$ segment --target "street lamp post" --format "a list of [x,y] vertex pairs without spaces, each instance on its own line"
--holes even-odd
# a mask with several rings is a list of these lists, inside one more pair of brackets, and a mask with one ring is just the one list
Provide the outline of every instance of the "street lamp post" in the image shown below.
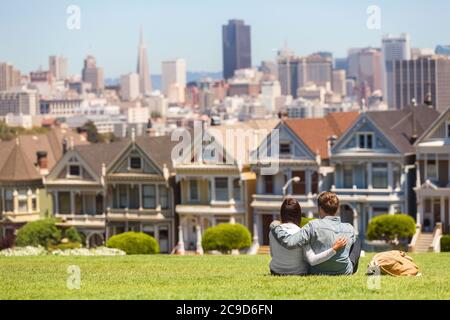
[[284,198],[286,195],[287,190],[290,184],[294,182],[297,183],[301,181],[300,177],[296,176],[297,177],[294,177],[286,182],[286,183],[283,187],[282,189],[283,193]]

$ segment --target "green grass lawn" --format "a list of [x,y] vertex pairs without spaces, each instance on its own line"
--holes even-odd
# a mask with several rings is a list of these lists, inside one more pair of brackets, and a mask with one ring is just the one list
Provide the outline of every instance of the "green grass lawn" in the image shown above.
[[[380,290],[369,290],[367,286],[367,278],[364,274],[370,256],[361,259],[359,273],[350,277],[316,277],[274,277],[269,275],[268,268],[270,257],[266,255],[252,256],[169,256],[165,255],[108,257],[68,257],[54,256],[32,257],[0,257],[0,300],[9,299],[450,299],[450,254],[438,254],[431,253],[413,255],[424,276],[397,278],[382,276]],[[69,265],[79,265],[81,272],[81,289],[69,290],[66,286],[68,275],[67,269]]]

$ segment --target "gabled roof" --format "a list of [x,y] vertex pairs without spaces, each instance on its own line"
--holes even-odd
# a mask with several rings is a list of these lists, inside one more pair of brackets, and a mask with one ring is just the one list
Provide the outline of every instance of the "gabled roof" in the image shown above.
[[3,163],[0,169],[0,181],[5,182],[10,182],[17,181],[15,182],[30,181],[41,180],[41,176],[36,167],[26,154],[24,146],[20,144],[19,139],[13,145],[12,150],[8,151],[8,156]]
[[[413,115],[410,108],[406,108],[401,110],[377,111],[368,112],[365,114],[385,135],[394,146],[402,153],[415,153],[412,140],[413,132]],[[416,135],[421,136],[439,116],[439,112],[426,106],[419,106],[415,108],[416,130]]]
[[336,112],[329,114],[323,118],[301,119],[288,119],[283,122],[296,134],[296,136],[304,142],[313,154],[319,153],[322,159],[326,159],[329,158],[328,151],[328,144],[327,139],[331,136],[335,135],[338,139],[344,132],[349,129],[359,116],[359,112]]
[[432,131],[436,128],[444,121],[450,116],[450,107],[449,107],[444,111],[439,115],[439,116],[423,133],[418,139],[415,143],[414,145],[417,145],[429,136]]
[[[35,179],[34,174],[30,175],[31,167],[35,168],[37,160],[37,152],[43,151],[47,152],[47,164],[49,172],[55,166],[57,162],[62,156],[62,143],[65,138],[68,144],[72,143],[76,145],[89,143],[83,137],[69,129],[57,127],[51,129],[49,132],[41,134],[20,135],[15,140],[9,141],[0,141],[0,179],[4,181],[5,177],[10,181],[21,181],[28,180],[31,176],[31,180]],[[21,165],[14,163],[13,157],[18,157],[17,161],[27,161],[25,162],[19,162]]]
[[[131,145],[132,141],[129,137],[115,142],[109,143],[102,143],[80,146],[76,146],[74,149],[83,159],[93,171],[94,170],[100,177],[103,163],[107,168]],[[165,164],[171,173],[173,170],[171,156],[172,147],[178,142],[172,142],[170,136],[160,136],[158,137],[136,137],[135,141],[136,145],[140,147],[147,157],[151,159],[154,163],[162,172]]]

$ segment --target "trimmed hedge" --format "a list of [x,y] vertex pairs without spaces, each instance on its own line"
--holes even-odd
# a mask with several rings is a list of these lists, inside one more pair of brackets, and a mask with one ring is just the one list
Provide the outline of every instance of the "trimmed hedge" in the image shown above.
[[159,253],[160,250],[159,245],[156,239],[144,233],[140,232],[125,232],[127,233],[122,233],[109,238],[106,244],[107,247],[119,249],[125,251],[127,255],[140,254],[154,254]]
[[50,246],[55,245],[59,243],[61,239],[61,232],[56,226],[56,220],[52,219],[44,219],[32,222],[29,222],[19,229],[17,235],[16,241],[16,245],[21,247],[30,246],[42,246],[46,248]]
[[441,237],[440,244],[441,248],[441,252],[450,252],[450,235],[444,235]]
[[399,214],[391,215],[387,214],[385,215],[381,215],[374,218],[369,222],[367,234],[367,238],[370,240],[380,240],[391,241],[395,239],[406,239],[411,237],[415,234],[416,230],[416,224],[414,220],[411,216],[404,214]]
[[239,250],[247,248],[251,246],[251,235],[248,229],[244,226],[240,224],[219,224],[219,225],[206,229],[203,236],[202,241],[202,246],[204,250],[209,251],[215,250],[219,251],[223,253],[228,253],[235,248]]
[[68,241],[74,243],[82,243],[82,239],[80,235],[74,227],[70,227],[70,228],[65,230],[64,233],[64,238],[67,238]]

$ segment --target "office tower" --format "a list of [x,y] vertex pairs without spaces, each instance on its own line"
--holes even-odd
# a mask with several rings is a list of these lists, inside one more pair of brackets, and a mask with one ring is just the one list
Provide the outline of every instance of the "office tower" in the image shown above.
[[411,51],[411,59],[414,60],[424,57],[430,57],[435,55],[435,50],[434,50],[431,48],[412,48]]
[[37,91],[33,90],[21,90],[17,91],[6,91],[0,92],[0,116],[6,116],[7,114],[22,115],[36,115],[38,112],[38,95]]
[[67,77],[67,71],[68,65],[67,60],[65,57],[59,56],[50,56],[49,59],[49,70],[53,77],[57,80],[65,80]]
[[96,66],[96,61],[95,57],[91,56],[87,56],[84,61],[84,67],[82,71],[82,78],[83,82],[90,83],[91,87],[91,91],[97,93],[101,93],[104,88],[104,77],[102,68]]
[[120,89],[120,93],[122,100],[127,101],[131,101],[135,100],[139,97],[140,93],[140,88],[139,75],[135,73],[129,73],[129,74],[121,76]]
[[348,73],[348,59],[346,58],[335,58],[334,61],[334,69],[339,70],[345,70],[346,74]]
[[332,59],[323,57],[316,55],[305,57],[296,57],[286,50],[284,51],[280,51],[278,57],[278,77],[283,95],[290,95],[296,98],[298,89],[303,87],[310,83],[329,89],[331,89],[332,81]]
[[16,70],[11,64],[5,63],[0,63],[0,91],[7,91],[15,87],[20,86],[21,80],[21,76],[20,71]]
[[148,61],[147,50],[144,41],[143,31],[141,27],[139,47],[138,50],[138,55],[137,72],[139,76],[140,86],[140,93],[143,95],[148,95],[151,93],[152,89],[151,81]]
[[171,61],[162,61],[162,90],[164,94],[168,99],[170,103],[184,103],[185,99],[186,77],[186,61],[183,59],[178,59]]
[[278,78],[278,72],[276,63],[272,61],[262,61],[258,71],[261,71],[267,80],[268,79],[274,80]]
[[450,55],[450,46],[448,45],[438,45],[435,50],[435,53],[439,55]]
[[224,25],[222,28],[223,54],[223,75],[225,79],[233,78],[235,70],[247,68],[251,68],[252,63],[251,60],[251,30],[250,26],[244,24],[244,20],[229,20],[228,25]]
[[383,93],[387,101],[389,107],[392,108],[394,104],[394,99],[392,90],[393,88],[393,61],[400,60],[411,60],[411,47],[410,38],[408,34],[402,34],[398,37],[388,35],[382,38],[382,49],[384,62],[383,65],[383,89],[384,87]]
[[358,77],[359,83],[365,83],[369,86],[371,93],[378,90],[383,91],[382,66],[382,54],[380,50],[371,48],[367,48],[359,53],[359,66]]
[[436,56],[432,57],[425,57],[414,60],[397,60],[393,62],[393,74],[394,80],[392,89],[393,93],[394,109],[401,109],[410,105],[413,98],[420,104],[432,104],[438,111],[442,111],[450,106],[450,57],[446,56]]
[[335,93],[341,96],[345,96],[347,95],[346,90],[346,74],[345,70],[333,70],[333,85],[332,85],[334,93]]

